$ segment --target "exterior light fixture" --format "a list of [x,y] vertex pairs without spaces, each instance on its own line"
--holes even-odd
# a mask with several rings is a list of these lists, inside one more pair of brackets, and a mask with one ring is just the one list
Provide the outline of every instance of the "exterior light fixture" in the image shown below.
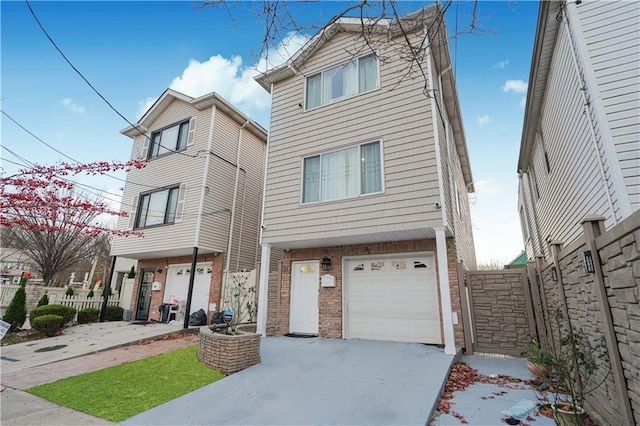
[[586,273],[595,273],[595,268],[592,254],[591,250],[587,250],[583,252],[583,254],[584,268]]
[[161,268],[157,268],[156,271],[158,273],[163,273],[163,269]]
[[558,280],[558,275],[557,268],[554,266],[552,266],[551,269],[551,277],[554,282],[557,282]]
[[330,270],[332,265],[331,260],[331,259],[326,256],[322,258],[321,265],[323,271],[328,271]]

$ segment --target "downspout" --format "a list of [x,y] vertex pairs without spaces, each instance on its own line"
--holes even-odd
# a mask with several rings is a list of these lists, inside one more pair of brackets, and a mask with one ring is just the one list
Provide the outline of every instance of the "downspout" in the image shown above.
[[241,209],[240,226],[239,233],[239,237],[238,244],[239,249],[238,251],[237,258],[236,271],[240,269],[239,265],[240,261],[240,253],[242,250],[242,242],[243,230],[244,218],[246,194],[246,185],[247,177],[245,172],[243,182]]
[[[437,112],[437,107],[435,97],[434,95],[430,97],[431,101],[432,124],[433,128],[436,159],[436,165],[438,180],[440,207],[442,215],[442,222],[444,229],[448,228],[448,222],[446,213],[447,209],[447,206],[445,202],[446,198],[443,196],[444,192],[442,171],[441,162],[439,132],[437,120],[433,118]],[[427,27],[424,30],[424,35],[426,43],[425,53],[427,60],[427,83],[429,87],[434,88],[433,73],[431,62],[431,52],[430,41]]]
[[205,158],[204,170],[198,211],[194,243],[193,247],[199,247],[199,239],[201,230],[205,196],[208,191],[208,187],[207,184],[210,160],[212,148],[214,128],[215,124],[216,106],[215,103],[212,108],[209,133],[208,137],[207,154]]
[[[241,157],[242,138],[244,127],[249,123],[248,119],[239,129],[237,148],[236,169],[236,173],[234,185],[234,190],[232,203],[231,214],[229,229],[227,252],[225,264],[225,274],[228,275],[230,266],[232,245],[233,241],[233,231],[235,219],[235,213],[237,198],[239,176],[240,174],[240,167],[239,165]],[[245,179],[246,181],[246,174]]]
[[[264,337],[266,333],[268,299],[269,269],[270,271],[270,252],[271,248],[270,244],[264,244],[263,239],[265,226],[264,221],[266,193],[267,174],[267,170],[269,154],[269,143],[271,131],[270,128],[267,137],[266,151],[263,174],[264,172],[262,199],[262,203],[260,227],[260,245],[262,246],[261,261],[259,276],[258,301],[257,322],[257,333]],[[273,97],[273,82],[270,88],[270,93]],[[271,109],[270,124],[272,119],[273,109]]]
[[445,107],[442,80],[442,75],[452,69],[450,64],[446,69],[439,73],[438,77],[440,97],[441,107],[445,112],[442,116],[447,120],[443,123],[445,130],[445,140],[447,147],[447,153],[448,175],[450,188],[449,189],[451,205],[452,205],[452,224],[456,256],[460,261],[460,256],[459,243],[457,231],[458,225],[457,223],[459,218],[457,209],[453,209],[453,206],[458,206],[458,210],[460,207],[458,201],[458,195],[456,191],[456,186],[454,183],[453,171],[451,161],[450,133],[451,129],[448,119],[448,111]]
[[[584,114],[588,117],[590,134],[598,161],[598,166],[602,177],[608,205],[611,212],[611,216],[614,226],[619,222],[615,210],[613,198],[607,177],[605,167],[596,136],[595,127],[589,108],[592,102],[589,98],[587,92],[592,92],[597,86],[597,82],[591,80],[589,75],[585,75],[580,71],[578,55],[576,50],[583,46],[576,46],[580,41],[574,41],[569,16],[565,16],[563,20],[565,23],[570,43],[574,67],[579,80],[580,90],[584,104]],[[623,218],[629,216],[631,212],[630,202],[622,195],[626,194],[626,189],[612,138],[605,117],[603,127],[607,129],[601,129],[603,142],[603,151],[609,165],[609,170],[611,174],[612,186],[618,195],[617,199],[620,210],[620,213]],[[599,97],[594,99],[594,110],[597,115],[604,116],[604,111],[600,111],[598,100]],[[573,15],[573,8],[568,5],[564,8],[567,10],[567,15]],[[586,51],[586,47],[583,47],[582,51]],[[589,74],[586,70],[584,74]]]
[[[532,244],[533,252],[532,254],[535,258],[536,254],[544,254],[543,253],[543,244],[541,236],[541,232],[539,224],[536,210],[535,199],[534,191],[532,187],[533,185],[531,181],[527,172],[522,172],[523,177],[525,177],[526,183],[526,188],[528,191],[529,197],[529,202],[533,216],[533,229],[535,229],[536,238],[538,246],[539,251],[536,253],[536,248],[533,242],[533,235],[532,238]],[[525,194],[527,193],[525,190]],[[526,203],[526,197],[525,200]]]

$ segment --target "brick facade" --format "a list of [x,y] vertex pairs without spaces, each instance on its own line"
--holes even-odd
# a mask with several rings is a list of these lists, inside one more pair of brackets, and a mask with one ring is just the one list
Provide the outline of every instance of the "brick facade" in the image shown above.
[[[291,293],[291,262],[316,260],[320,262],[326,256],[332,259],[332,266],[330,271],[320,271],[320,278],[327,273],[335,277],[335,287],[319,287],[319,336],[327,338],[343,338],[343,316],[342,312],[343,302],[343,286],[342,261],[343,257],[367,255],[375,255],[420,252],[434,252],[436,267],[436,280],[438,280],[438,272],[436,242],[434,238],[423,240],[413,240],[317,248],[285,251],[281,272],[279,310],[269,310],[269,315],[278,312],[278,326],[273,328],[273,334],[285,335],[289,332],[290,297]],[[447,250],[451,298],[453,312],[457,313],[459,323],[454,325],[455,343],[459,347],[464,345],[464,332],[462,322],[462,314],[458,283],[457,260],[453,238],[447,238]],[[275,318],[268,316],[267,323],[271,324],[276,322]],[[440,299],[440,288],[438,284],[438,296]],[[444,341],[442,326],[441,333]],[[440,320],[442,325],[442,312]]]
[[[141,281],[143,276],[143,270],[148,269],[156,271],[160,270],[163,272],[155,272],[154,276],[154,280],[162,284],[162,290],[152,292],[148,321],[161,321],[161,314],[158,307],[163,303],[166,288],[167,266],[179,264],[189,264],[193,261],[191,256],[181,256],[183,257],[160,258],[144,260],[139,260],[136,273],[132,299],[130,308],[135,318]],[[224,254],[206,254],[198,255],[197,262],[212,262],[212,272],[209,297],[209,303],[215,303],[220,306],[221,293],[224,262]]]

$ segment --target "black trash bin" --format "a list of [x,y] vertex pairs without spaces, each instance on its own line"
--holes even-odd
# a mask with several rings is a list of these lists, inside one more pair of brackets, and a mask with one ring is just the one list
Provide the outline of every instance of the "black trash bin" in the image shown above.
[[172,305],[168,303],[161,303],[159,307],[159,311],[161,314],[161,322],[166,323],[170,322],[169,321],[169,312],[170,308]]

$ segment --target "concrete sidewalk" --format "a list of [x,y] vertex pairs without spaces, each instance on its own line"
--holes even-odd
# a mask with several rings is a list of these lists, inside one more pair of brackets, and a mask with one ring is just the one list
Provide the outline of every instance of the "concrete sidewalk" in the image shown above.
[[[124,363],[134,361],[198,343],[198,335],[189,333],[180,338],[161,340],[166,336],[182,330],[182,326],[154,323],[145,325],[126,322],[108,322],[102,323],[76,326],[65,329],[64,334],[60,336],[2,347],[2,368],[0,378],[1,383],[0,392],[1,400],[0,421],[1,425],[106,425],[112,423],[53,403],[22,391],[35,386]],[[33,352],[38,349],[55,347],[64,346],[58,350]]]
[[1,361],[0,368],[3,374],[26,369],[122,346],[134,344],[140,341],[153,339],[182,330],[182,326],[160,323],[141,324],[133,322],[118,321],[92,324],[84,324],[65,328],[62,335],[54,337],[1,347]]

